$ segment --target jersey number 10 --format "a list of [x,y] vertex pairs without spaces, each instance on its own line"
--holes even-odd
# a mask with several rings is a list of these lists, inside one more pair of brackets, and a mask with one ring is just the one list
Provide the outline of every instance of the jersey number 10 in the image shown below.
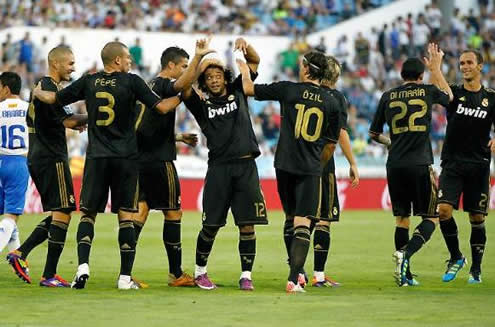
[[[1,135],[1,148],[15,149],[24,148],[26,147],[25,142],[23,136],[17,135],[14,133],[18,130],[23,133],[26,131],[25,126],[21,125],[12,125],[8,127],[4,125],[0,127]],[[18,141],[16,146],[14,141]]]
[[[297,114],[295,126],[295,138],[297,139],[301,137],[308,142],[314,142],[320,138],[321,130],[323,123],[323,113],[320,109],[316,107],[312,107],[306,110],[304,104],[296,104],[294,108],[298,111]],[[309,122],[312,115],[315,115],[317,119],[316,126],[315,130],[313,134],[309,134],[308,129]]]

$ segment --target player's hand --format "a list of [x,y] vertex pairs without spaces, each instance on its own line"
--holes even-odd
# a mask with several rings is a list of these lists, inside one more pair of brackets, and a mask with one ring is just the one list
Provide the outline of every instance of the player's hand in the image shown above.
[[489,146],[492,153],[495,153],[495,139],[491,139],[488,143],[488,147]]
[[197,134],[188,133],[184,133],[182,134],[181,135],[181,141],[186,144],[192,147],[194,147],[196,146],[198,142],[198,138]]
[[196,43],[195,54],[201,57],[203,57],[210,53],[216,52],[216,50],[210,49],[209,46],[212,36],[210,35],[206,38],[200,39],[196,41]]
[[71,129],[79,132],[80,133],[81,133],[87,130],[87,125],[83,125],[79,126],[73,127]]
[[234,45],[234,51],[238,50],[242,52],[245,56],[247,53],[247,49],[249,45],[248,44],[245,39],[241,38],[237,38]]
[[246,62],[240,59],[237,59],[236,62],[239,69],[242,75],[249,74],[249,67]]
[[351,165],[349,170],[349,174],[351,181],[351,187],[354,188],[358,186],[359,184],[359,173],[356,165]]
[[41,81],[39,82],[38,83],[33,90],[32,94],[34,98],[39,98],[40,93],[41,89]]
[[442,59],[443,61],[444,52],[439,48],[437,44],[433,43],[429,43],[428,47],[428,51],[429,57],[430,58],[424,57],[425,64],[430,70],[431,71],[436,69],[439,70],[441,69]]

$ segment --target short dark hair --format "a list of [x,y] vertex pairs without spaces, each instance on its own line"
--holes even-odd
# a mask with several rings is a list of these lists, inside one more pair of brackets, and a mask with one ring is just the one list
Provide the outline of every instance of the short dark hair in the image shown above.
[[120,42],[116,41],[112,42],[110,42],[106,44],[103,48],[101,52],[101,58],[104,65],[108,65],[112,63],[115,59],[117,57],[122,55],[123,54],[123,50],[128,47],[126,45]]
[[477,61],[478,64],[482,64],[484,63],[484,59],[482,53],[480,51],[473,49],[466,49],[461,52],[461,55],[467,53],[471,53],[475,54]]
[[203,72],[202,72],[198,78],[198,85],[201,91],[206,92],[208,92],[208,89],[206,85],[205,75],[206,71],[210,68],[216,68],[221,69],[224,73],[224,79],[227,83],[227,88],[232,83],[234,74],[231,70],[220,65],[212,64],[208,66],[207,66]]
[[19,95],[20,93],[22,84],[20,76],[17,73],[13,72],[5,72],[0,75],[0,83],[3,85],[1,86],[5,86],[9,87],[11,93],[15,95]]
[[161,66],[163,70],[168,64],[171,61],[177,64],[181,58],[184,58],[189,59],[189,55],[188,54],[184,49],[174,46],[173,47],[169,47],[163,51],[160,61],[161,61]]
[[423,74],[425,70],[425,66],[423,62],[418,58],[409,58],[402,64],[401,75],[402,79],[406,81],[413,81],[418,80],[421,75],[422,74]]
[[303,65],[309,67],[308,74],[311,79],[320,81],[325,78],[325,74],[328,69],[328,63],[325,54],[319,51],[311,51],[304,54],[303,59]]

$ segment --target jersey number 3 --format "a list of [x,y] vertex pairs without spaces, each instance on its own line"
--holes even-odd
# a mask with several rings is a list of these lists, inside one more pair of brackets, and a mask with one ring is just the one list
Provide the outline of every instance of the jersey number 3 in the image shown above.
[[115,100],[113,95],[107,92],[97,92],[96,94],[96,98],[102,99],[106,99],[108,102],[108,104],[104,106],[99,106],[97,111],[105,113],[108,115],[107,119],[100,119],[96,121],[96,125],[99,126],[108,126],[114,121],[115,117],[115,112],[113,108],[115,104]]
[[[400,112],[394,115],[391,122],[393,134],[399,134],[410,131],[411,132],[425,132],[427,128],[425,125],[416,125],[415,122],[416,119],[421,118],[427,113],[427,104],[421,99],[410,99],[407,103],[400,101],[394,101],[390,103],[389,107],[392,108],[400,107]],[[397,121],[401,120],[407,115],[408,109],[408,105],[412,106],[415,105],[419,105],[421,108],[421,110],[413,113],[409,116],[408,122],[408,126],[397,127]]]

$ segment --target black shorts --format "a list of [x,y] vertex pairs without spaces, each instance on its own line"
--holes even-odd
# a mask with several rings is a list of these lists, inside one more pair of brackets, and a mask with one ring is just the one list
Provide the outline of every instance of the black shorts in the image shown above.
[[138,166],[135,160],[120,158],[102,158],[90,159],[86,158],[85,162],[80,201],[80,211],[93,213],[100,212],[104,212],[108,199],[108,192],[110,187],[111,195],[111,211],[116,214],[120,210],[131,212],[137,212],[138,192]]
[[448,203],[458,210],[461,193],[463,194],[463,207],[465,212],[487,214],[490,200],[490,169],[489,164],[447,161],[442,163],[442,170],[439,181],[439,203]]
[[339,221],[340,213],[340,208],[338,196],[337,183],[335,173],[327,173],[322,176],[322,189],[320,209],[320,215],[318,218],[325,221]]
[[203,193],[203,225],[219,227],[225,225],[229,208],[231,208],[235,223],[238,226],[261,224],[268,224],[267,217],[265,200],[260,185],[258,173],[255,161],[252,159],[248,159],[239,161],[209,166],[205,179],[205,183]]
[[411,214],[411,204],[413,209],[413,215],[425,218],[433,218],[438,217],[437,206],[437,187],[432,167],[425,165],[413,165],[415,166],[395,167],[387,167],[387,179],[389,192],[392,204],[393,214],[396,217],[409,217]]
[[180,210],[180,185],[178,175],[174,163],[171,161],[157,161],[155,162],[139,163],[139,201],[145,201],[150,209],[163,210]]
[[61,211],[67,213],[69,213],[76,210],[76,206],[73,187],[73,183],[69,165],[67,160],[48,160],[33,160],[28,162],[28,166],[31,177],[33,180],[40,195],[43,208],[44,211]]
[[306,217],[315,220],[319,220],[318,216],[321,216],[320,209],[322,190],[321,177],[313,175],[304,175],[294,174],[280,169],[276,169],[277,187],[284,211],[287,216],[293,216]]

